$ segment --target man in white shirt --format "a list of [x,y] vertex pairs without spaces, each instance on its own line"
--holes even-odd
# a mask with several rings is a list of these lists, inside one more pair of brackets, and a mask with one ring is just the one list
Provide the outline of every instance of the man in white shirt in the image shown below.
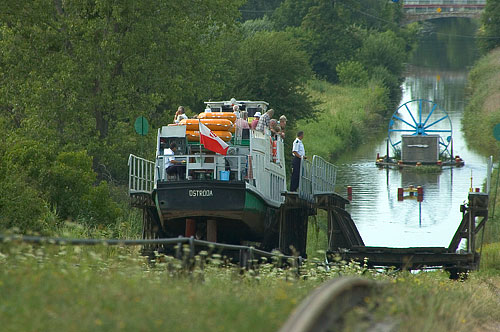
[[177,149],[177,145],[175,142],[171,142],[170,147],[164,150],[164,155],[166,156],[165,160],[165,164],[166,172],[169,175],[177,174],[181,180],[182,178],[183,180],[185,173],[185,164],[184,166],[185,161],[183,160],[184,161],[175,160],[174,154]]
[[185,114],[185,110],[183,106],[179,106],[177,111],[174,117],[174,123],[177,124],[182,120],[187,119],[188,119],[187,115]]
[[290,191],[294,192],[298,190],[300,178],[300,171],[301,163],[302,159],[307,159],[305,153],[305,149],[302,141],[304,134],[303,130],[297,133],[297,138],[294,140],[292,150],[293,159],[292,160],[292,172],[290,186]]

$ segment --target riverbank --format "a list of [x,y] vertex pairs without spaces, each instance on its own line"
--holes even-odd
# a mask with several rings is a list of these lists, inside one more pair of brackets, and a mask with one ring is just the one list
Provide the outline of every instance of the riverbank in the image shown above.
[[[480,59],[474,66],[469,73],[468,85],[468,92],[469,98],[462,122],[464,134],[468,143],[476,149],[485,155],[494,155],[494,164],[498,164],[498,160],[500,153],[500,145],[493,135],[493,129],[495,125],[500,123],[500,48],[497,48]],[[484,239],[485,244],[482,262],[489,262],[488,266],[493,265],[500,272],[500,254],[498,253],[500,246],[500,217],[498,212],[492,217],[490,212],[490,219],[488,222]],[[500,207],[500,196],[496,194],[498,188],[496,182],[497,176],[496,170],[492,176],[492,194],[490,198],[490,210],[494,211],[496,207]]]
[[468,84],[468,92],[469,98],[462,122],[463,126],[463,130],[468,143],[485,155],[489,155],[498,156],[500,151],[500,145],[493,135],[493,127],[500,122],[500,47],[489,53],[478,61],[469,73]]
[[298,122],[297,128],[304,131],[304,143],[307,155],[318,155],[331,160],[351,149],[358,147],[370,137],[370,133],[374,132],[373,127],[385,125],[384,118],[388,113],[391,104],[386,89],[378,85],[369,83],[366,87],[355,87],[330,84],[324,81],[316,80],[308,83],[308,91],[314,99],[318,101],[320,112],[315,121],[302,120]]

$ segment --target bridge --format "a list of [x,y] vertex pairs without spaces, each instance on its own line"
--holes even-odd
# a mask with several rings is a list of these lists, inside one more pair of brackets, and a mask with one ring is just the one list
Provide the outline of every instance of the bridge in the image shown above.
[[432,19],[454,17],[479,18],[486,4],[486,0],[405,0],[403,3],[403,7],[405,14],[407,23]]

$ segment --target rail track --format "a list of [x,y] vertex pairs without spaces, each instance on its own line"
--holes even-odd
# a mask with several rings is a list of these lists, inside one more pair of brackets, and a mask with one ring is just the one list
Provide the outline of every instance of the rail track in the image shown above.
[[342,330],[344,322],[343,316],[356,307],[365,304],[365,299],[373,294],[380,286],[380,284],[372,280],[354,277],[341,277],[329,281],[325,283],[312,292],[306,299],[302,301],[279,331],[280,332],[321,332]]

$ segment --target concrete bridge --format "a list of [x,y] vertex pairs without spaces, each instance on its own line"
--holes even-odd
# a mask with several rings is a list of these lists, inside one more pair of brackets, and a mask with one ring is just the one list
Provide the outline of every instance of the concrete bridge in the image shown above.
[[404,0],[403,5],[407,23],[439,18],[456,17],[479,18],[486,4],[486,0]]

